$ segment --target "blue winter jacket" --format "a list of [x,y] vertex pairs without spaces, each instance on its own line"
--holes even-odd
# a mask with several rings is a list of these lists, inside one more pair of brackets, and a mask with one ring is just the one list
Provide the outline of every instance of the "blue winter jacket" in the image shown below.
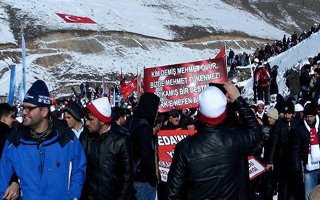
[[85,178],[86,164],[86,158],[81,144],[70,129],[58,128],[53,127],[53,137],[41,143],[36,142],[25,137],[26,128],[20,128],[14,132],[12,138],[9,138],[4,149],[2,158],[0,164],[0,195],[3,196],[12,175],[15,171],[20,180],[20,185],[22,193],[22,199],[29,200],[37,200],[41,199],[50,200],[60,200],[79,199]]

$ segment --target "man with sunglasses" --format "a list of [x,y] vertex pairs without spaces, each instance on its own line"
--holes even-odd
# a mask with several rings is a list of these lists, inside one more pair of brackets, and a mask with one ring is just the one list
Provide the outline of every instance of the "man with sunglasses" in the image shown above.
[[60,125],[50,117],[51,100],[47,86],[42,80],[37,80],[28,91],[23,101],[23,126],[18,127],[8,139],[5,146],[0,164],[0,195],[3,195],[13,173],[17,175],[20,180],[22,195],[22,199],[44,199],[49,200],[58,199],[60,200],[79,199],[85,178],[86,162],[85,155],[82,146],[77,138],[71,130]]

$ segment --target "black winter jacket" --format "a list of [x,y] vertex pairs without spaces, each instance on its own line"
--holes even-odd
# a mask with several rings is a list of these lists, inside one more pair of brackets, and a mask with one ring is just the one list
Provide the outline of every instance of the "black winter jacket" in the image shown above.
[[[307,165],[308,160],[308,156],[310,140],[310,134],[304,123],[302,123],[295,129],[294,133],[292,149],[292,167],[294,171],[302,171],[302,168],[301,161],[303,162],[303,166]],[[317,135],[318,133],[318,138],[320,138],[320,127],[319,125]]]
[[212,126],[205,124],[200,125],[198,131],[195,135],[186,138],[176,145],[173,161],[169,173],[168,179],[169,199],[229,199],[231,200],[246,199],[246,193],[243,188],[248,174],[247,156],[251,154],[262,138],[261,128],[256,119],[254,114],[243,99],[239,96],[233,104],[240,113],[240,117],[243,123],[243,128],[232,126]]
[[111,130],[101,135],[84,132],[81,134],[80,139],[85,151],[87,159],[87,168],[85,185],[84,186],[81,199],[86,200],[102,200],[125,199],[129,199],[133,185],[133,171],[132,156],[129,135],[124,133],[118,132],[111,126]]
[[290,160],[290,155],[292,155],[291,148],[292,150],[292,144],[293,132],[296,127],[301,123],[300,119],[294,117],[292,121],[291,122],[287,122],[283,119],[281,119],[276,123],[274,128],[270,133],[270,140],[269,138],[270,144],[269,148],[270,147],[266,153],[266,163],[270,164],[274,164],[277,165],[281,163],[287,165],[289,165],[291,161]]

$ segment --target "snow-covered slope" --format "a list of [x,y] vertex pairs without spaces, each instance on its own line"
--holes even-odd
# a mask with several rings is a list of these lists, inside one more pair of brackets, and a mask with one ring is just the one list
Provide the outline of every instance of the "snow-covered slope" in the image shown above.
[[[45,29],[54,30],[67,30],[71,29],[82,30],[107,31],[123,31],[136,33],[170,40],[176,38],[175,32],[170,30],[170,26],[187,27],[199,26],[205,28],[209,32],[241,32],[255,37],[275,39],[282,37],[285,32],[274,27],[263,20],[249,13],[233,7],[221,1],[189,0],[167,0],[163,1],[155,0],[122,0],[116,1],[94,0],[89,1],[85,0],[32,0],[34,1],[22,0],[18,1],[14,0],[2,0],[2,5],[9,5],[13,9],[20,10],[18,16],[26,16],[34,21],[35,26],[41,26]],[[61,13],[75,16],[88,17],[97,23],[95,24],[83,24],[67,23],[55,13]]]

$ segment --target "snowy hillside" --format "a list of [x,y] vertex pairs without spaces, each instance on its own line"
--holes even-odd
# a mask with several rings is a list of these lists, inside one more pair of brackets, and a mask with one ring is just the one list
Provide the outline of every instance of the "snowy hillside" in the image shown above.
[[[112,1],[96,0],[92,1],[82,0],[35,0],[31,1],[23,0],[19,1],[13,0],[3,0],[1,4],[9,6],[11,10],[21,10],[17,16],[22,16],[26,15],[37,26],[44,27],[41,29],[58,30],[83,30],[106,31],[124,31],[170,40],[177,38],[174,32],[169,28],[172,26],[185,27],[191,27],[195,26],[204,27],[209,32],[241,32],[255,37],[276,39],[283,36],[284,32],[247,12],[239,10],[221,1],[187,0],[164,1],[154,0],[128,0]],[[55,13],[61,13],[74,16],[88,17],[97,24],[85,24],[67,23]]]
[[[245,51],[251,53],[256,47],[261,46],[268,41],[281,38],[286,32],[277,28],[260,17],[239,9],[221,1],[187,0],[164,1],[154,0],[124,0],[107,2],[102,0],[57,0],[53,1],[49,0],[1,0],[0,5],[0,76],[0,95],[7,95],[9,89],[10,71],[7,64],[16,64],[16,84],[20,82],[22,76],[21,55],[21,32],[25,33],[27,44],[27,89],[37,79],[43,79],[48,83],[49,89],[57,95],[71,94],[70,89],[62,90],[68,86],[78,86],[82,81],[94,82],[101,81],[102,76],[111,81],[116,80],[121,70],[124,74],[141,72],[144,68],[206,59],[214,57],[220,47],[225,45],[228,49],[232,48],[237,52]],[[66,23],[82,21],[87,23]]]

